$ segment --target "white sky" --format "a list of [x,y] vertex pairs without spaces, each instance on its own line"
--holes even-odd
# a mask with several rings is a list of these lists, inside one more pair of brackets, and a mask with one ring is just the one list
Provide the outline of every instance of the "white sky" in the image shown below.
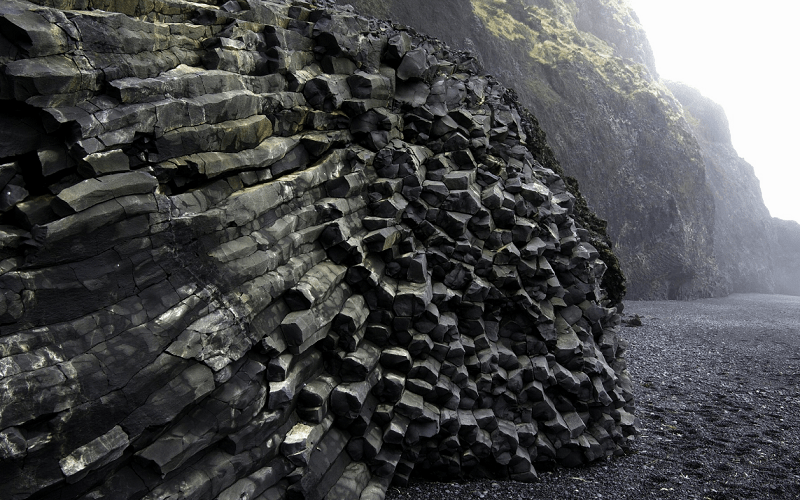
[[657,70],[662,78],[687,83],[724,107],[730,124],[733,144],[739,154],[753,166],[760,181],[764,201],[772,216],[800,221],[800,41],[797,25],[800,20],[800,0],[761,0],[757,2],[740,0],[627,0],[637,14],[646,31],[655,55]]

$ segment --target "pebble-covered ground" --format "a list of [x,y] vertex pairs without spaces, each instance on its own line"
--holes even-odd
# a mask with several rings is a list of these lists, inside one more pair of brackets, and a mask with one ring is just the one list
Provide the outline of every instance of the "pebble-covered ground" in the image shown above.
[[773,295],[739,294],[723,298],[687,302],[663,301],[627,302],[625,312],[626,322],[638,315],[643,326],[623,328],[623,337],[630,342],[627,360],[634,383],[641,429],[637,444],[629,455],[581,469],[561,469],[540,475],[540,483],[528,484],[503,481],[481,481],[457,483],[414,483],[408,488],[390,488],[386,500],[549,499],[681,499],[716,500],[751,499],[800,499],[800,297]]

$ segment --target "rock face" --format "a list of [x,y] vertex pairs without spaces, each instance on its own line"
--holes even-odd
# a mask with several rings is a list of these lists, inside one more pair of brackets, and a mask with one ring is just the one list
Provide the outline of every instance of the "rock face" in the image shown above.
[[732,145],[727,119],[722,107],[701,95],[699,91],[678,82],[667,82],[668,87],[682,105],[686,116],[700,145],[705,167],[707,184],[712,192],[715,206],[714,231],[714,251],[720,274],[723,289],[733,292],[775,293],[775,274],[777,242],[773,228],[773,221],[762,199],[758,180],[751,165],[739,157]]
[[790,295],[800,295],[800,255],[797,254],[800,247],[800,225],[795,221],[789,221],[773,218],[772,225],[776,242],[776,249],[774,262],[775,274],[775,293]]
[[[428,33],[434,33],[451,45],[472,50],[494,76],[519,90],[521,102],[535,113],[566,173],[577,178],[590,205],[608,224],[608,231],[628,279],[628,298],[637,299],[692,298],[740,291],[769,292],[781,271],[769,264],[780,250],[773,245],[768,218],[755,177],[730,146],[726,126],[720,122],[716,137],[697,129],[690,103],[682,102],[687,93],[673,94],[674,89],[658,78],[651,49],[634,13],[623,0],[440,0],[434,3],[420,0],[351,0],[358,9],[396,19]],[[800,252],[794,251],[791,259],[800,260]],[[800,294],[800,284],[791,292]]]
[[732,145],[727,119],[721,107],[689,86],[675,82],[667,82],[669,89],[678,99],[700,145],[706,167],[707,182],[713,194],[715,206],[714,237],[715,255],[724,281],[722,285],[725,290],[742,293],[749,292],[800,295],[800,224],[771,217],[762,199],[759,183],[751,165],[739,157]]
[[480,71],[474,58],[401,27],[365,19],[335,5],[262,1],[11,0],[0,5],[0,212],[0,477],[4,498],[158,499],[381,498],[390,482],[404,484],[412,473],[452,478],[467,474],[535,480],[537,467],[579,464],[622,452],[635,431],[632,395],[618,329],[622,279],[599,220],[589,212],[573,181],[565,182],[537,124],[504,87]]
[[[427,6],[430,2],[387,1],[390,16],[429,33],[436,33],[447,43],[475,50],[492,74],[519,89],[521,102],[536,114],[556,155],[566,172],[577,178],[590,205],[609,223],[608,230],[628,281],[628,297],[636,299],[690,298],[720,293],[720,276],[714,256],[713,230],[714,202],[707,184],[700,146],[682,115],[681,106],[656,76],[652,55],[646,37],[623,0],[470,1],[448,0],[436,8],[458,13],[455,23],[443,22]],[[370,2],[355,0],[357,8],[369,8]]]

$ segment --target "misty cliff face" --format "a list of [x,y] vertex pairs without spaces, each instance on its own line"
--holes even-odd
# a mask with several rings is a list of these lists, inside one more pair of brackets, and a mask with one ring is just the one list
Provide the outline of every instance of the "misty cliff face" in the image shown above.
[[800,295],[800,249],[800,224],[796,222],[773,218],[772,225],[776,246],[774,262],[775,276],[775,289],[776,293],[791,295]]
[[732,145],[727,118],[722,107],[702,95],[699,91],[681,83],[667,82],[669,88],[683,106],[685,115],[701,147],[707,182],[713,196],[715,206],[714,229],[714,248],[723,288],[732,292],[776,293],[776,278],[782,273],[776,271],[778,242],[773,227],[773,220],[763,202],[758,180],[751,165],[739,157]]
[[[700,139],[670,90],[659,80],[646,36],[634,14],[622,0],[486,0],[435,2],[444,15],[435,15],[426,7],[429,2],[381,1],[381,12],[431,33],[437,33],[450,44],[475,50],[492,73],[519,90],[521,101],[535,113],[565,171],[578,179],[590,204],[605,220],[628,279],[628,298],[687,298],[728,293],[758,272],[763,263],[738,268],[733,263],[738,254],[730,249],[736,231],[724,229],[716,243],[715,224],[730,221],[730,210],[723,207],[724,215],[715,214],[715,192],[710,183],[722,174],[705,172],[712,153],[703,151],[708,139]],[[352,3],[366,9],[377,3],[357,0]],[[758,290],[770,289],[763,278],[758,280]],[[756,254],[763,249],[758,245],[749,252]],[[756,214],[747,220],[758,220],[762,212]],[[712,168],[723,168],[724,162]]]

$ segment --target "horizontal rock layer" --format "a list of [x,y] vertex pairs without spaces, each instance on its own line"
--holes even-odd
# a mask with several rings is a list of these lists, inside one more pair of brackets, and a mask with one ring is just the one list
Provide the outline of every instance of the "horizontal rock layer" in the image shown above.
[[381,498],[390,483],[404,484],[412,475],[456,478],[468,474],[536,480],[536,468],[578,464],[623,452],[635,431],[632,396],[624,359],[625,343],[617,336],[619,296],[602,288],[612,256],[593,227],[572,216],[586,202],[546,164],[552,158],[535,123],[506,89],[480,71],[474,59],[411,31],[323,3],[58,0],[11,1],[0,6],[2,224],[0,228],[0,482],[8,498],[218,498]]

